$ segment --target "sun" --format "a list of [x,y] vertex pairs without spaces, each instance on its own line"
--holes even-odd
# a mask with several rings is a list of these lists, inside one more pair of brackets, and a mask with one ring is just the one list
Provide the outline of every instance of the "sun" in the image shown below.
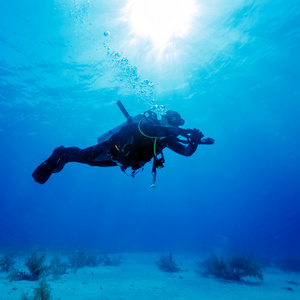
[[165,46],[175,38],[182,38],[191,30],[194,17],[198,14],[198,8],[195,0],[128,0],[125,10],[127,21],[130,23],[133,33],[138,36],[142,36],[150,39],[155,47],[161,48]]

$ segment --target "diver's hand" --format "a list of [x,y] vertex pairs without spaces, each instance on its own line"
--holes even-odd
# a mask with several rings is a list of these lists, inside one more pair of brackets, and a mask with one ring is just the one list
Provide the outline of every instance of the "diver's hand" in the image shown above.
[[201,143],[201,140],[204,135],[197,129],[193,129],[190,134],[189,138],[192,144],[193,143],[197,144]]
[[214,141],[216,141],[212,138],[205,138],[207,139],[202,139],[200,143],[201,144],[205,144],[209,145],[214,144]]

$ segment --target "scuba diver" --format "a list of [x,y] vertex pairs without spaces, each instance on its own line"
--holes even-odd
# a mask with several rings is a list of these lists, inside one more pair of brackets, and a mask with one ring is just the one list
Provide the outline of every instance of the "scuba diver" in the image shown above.
[[147,111],[134,117],[130,116],[120,101],[116,102],[128,121],[98,138],[98,144],[84,149],[73,147],[66,148],[62,146],[55,149],[50,157],[36,168],[32,175],[36,182],[43,184],[48,180],[52,173],[56,173],[61,171],[67,162],[75,162],[102,167],[119,166],[124,173],[129,166],[132,171],[130,175],[133,177],[148,162],[153,158],[153,166],[152,171],[153,179],[151,187],[155,187],[156,175],[156,169],[162,168],[164,163],[163,149],[168,148],[177,153],[186,156],[191,156],[196,150],[199,144],[205,144],[209,145],[214,143],[214,139],[210,138],[202,138],[205,136],[197,129],[184,129],[178,127],[184,125],[184,121],[178,112],[169,110],[158,120],[157,115],[151,111]]

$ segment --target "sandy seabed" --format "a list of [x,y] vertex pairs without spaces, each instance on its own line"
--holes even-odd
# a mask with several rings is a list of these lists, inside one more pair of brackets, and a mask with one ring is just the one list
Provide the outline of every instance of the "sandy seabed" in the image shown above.
[[[208,299],[212,300],[216,299],[231,300],[237,299],[254,300],[279,300],[300,299],[300,273],[289,273],[273,268],[264,269],[264,281],[248,277],[244,282],[235,282],[215,279],[201,276],[195,272],[196,262],[200,260],[199,256],[187,254],[174,254],[173,257],[182,270],[177,273],[167,273],[158,269],[155,263],[160,257],[161,253],[124,253],[122,257],[122,262],[120,266],[102,266],[79,268],[75,274],[68,269],[68,274],[63,275],[57,280],[52,279],[52,275],[47,277],[47,283],[50,285],[52,300],[106,300],[110,299],[125,300],[138,299],[142,300],[175,299]],[[33,290],[38,286],[40,282],[20,281],[9,281],[4,273],[0,273],[0,300],[21,300],[24,293],[30,296],[33,295]]]

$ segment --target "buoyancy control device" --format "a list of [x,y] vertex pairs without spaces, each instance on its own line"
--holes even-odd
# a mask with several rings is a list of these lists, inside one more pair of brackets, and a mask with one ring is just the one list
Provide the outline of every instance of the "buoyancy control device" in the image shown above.
[[[129,115],[129,114],[123,105],[120,100],[116,103],[124,115],[126,117],[127,121],[101,135],[97,139],[98,144],[102,143],[109,140],[114,134],[119,133],[122,128],[123,127],[130,124],[134,124],[135,123],[140,124],[141,120],[145,118],[145,113],[143,114],[139,114],[133,117]],[[161,158],[157,158],[157,156],[155,152],[155,144],[154,147],[154,155],[152,171],[153,179],[151,184],[150,187],[155,187],[156,179],[156,170],[157,168],[161,168],[163,167],[164,159],[163,155],[161,152],[162,157]],[[99,157],[95,160],[101,160],[101,157]],[[141,131],[139,127],[140,132],[144,135]],[[152,113],[156,115],[155,113],[151,112]]]

